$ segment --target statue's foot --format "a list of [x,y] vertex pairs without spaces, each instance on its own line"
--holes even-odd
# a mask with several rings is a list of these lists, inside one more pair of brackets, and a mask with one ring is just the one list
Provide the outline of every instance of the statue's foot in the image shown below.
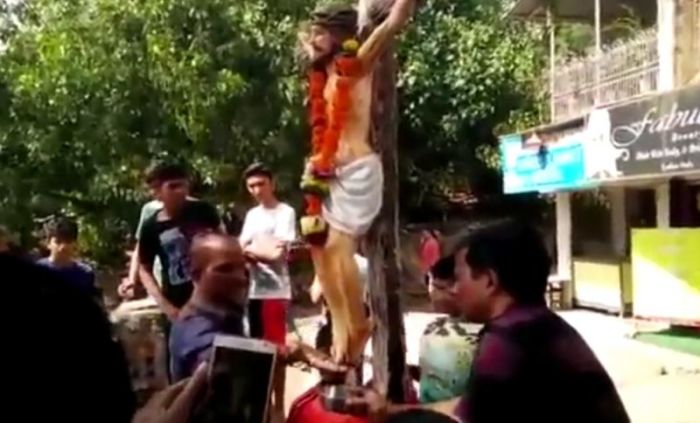
[[349,360],[352,365],[362,364],[365,348],[373,333],[373,323],[371,319],[367,319],[364,325],[354,328],[350,334],[349,341]]
[[343,326],[335,324],[335,320],[332,328],[333,334],[333,344],[331,348],[331,354],[333,361],[339,364],[345,364],[348,362],[349,342],[350,339],[347,332]]

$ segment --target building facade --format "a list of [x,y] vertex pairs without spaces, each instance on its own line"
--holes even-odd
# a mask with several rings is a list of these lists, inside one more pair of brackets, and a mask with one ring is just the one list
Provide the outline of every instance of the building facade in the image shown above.
[[[505,192],[511,194],[536,191],[555,197],[557,222],[557,279],[565,284],[565,295],[569,303],[696,325],[700,323],[700,259],[690,259],[694,254],[700,258],[700,0],[519,0],[512,7],[510,18],[540,21],[550,33],[550,70],[547,83],[550,93],[550,120],[539,127],[500,137]],[[590,22],[594,30],[595,46],[586,54],[570,59],[557,51],[556,28],[568,22]],[[629,24],[623,32],[619,22]]]

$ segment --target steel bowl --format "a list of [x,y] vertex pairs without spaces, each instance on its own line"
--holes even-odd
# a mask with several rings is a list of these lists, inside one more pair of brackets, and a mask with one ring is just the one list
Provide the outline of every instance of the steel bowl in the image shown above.
[[320,398],[321,396],[323,406],[326,410],[341,414],[355,414],[360,411],[355,407],[348,406],[347,401],[351,397],[356,396],[347,385],[341,385],[333,384],[320,387]]

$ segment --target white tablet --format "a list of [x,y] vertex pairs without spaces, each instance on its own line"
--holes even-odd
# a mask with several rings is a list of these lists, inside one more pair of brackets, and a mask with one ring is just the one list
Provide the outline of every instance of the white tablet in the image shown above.
[[209,412],[216,416],[215,421],[249,423],[263,423],[267,422],[272,385],[278,349],[274,344],[260,340],[221,335],[215,337],[210,368],[210,395],[208,403]]

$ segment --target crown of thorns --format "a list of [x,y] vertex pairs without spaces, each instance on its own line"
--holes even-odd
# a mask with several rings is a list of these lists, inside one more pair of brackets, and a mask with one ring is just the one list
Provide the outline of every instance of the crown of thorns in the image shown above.
[[319,8],[312,12],[312,24],[327,28],[336,28],[340,29],[355,28],[357,24],[358,15],[357,11],[354,7],[345,5],[328,5]]

